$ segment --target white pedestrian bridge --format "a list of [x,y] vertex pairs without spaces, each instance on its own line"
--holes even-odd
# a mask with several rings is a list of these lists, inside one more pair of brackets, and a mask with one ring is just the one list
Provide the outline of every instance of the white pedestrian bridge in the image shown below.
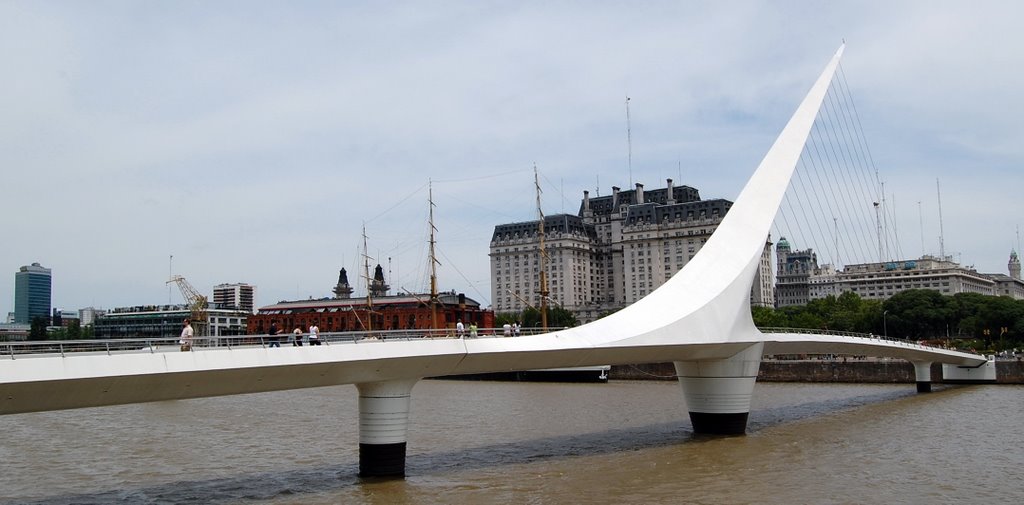
[[[838,354],[901,358],[916,364],[945,363],[974,370],[989,363],[983,356],[927,346],[912,342],[850,333],[824,333],[793,329],[769,329],[746,341],[691,343],[594,343],[570,328],[542,334],[507,337],[485,329],[478,338],[456,338],[448,332],[393,331],[322,334],[320,346],[294,346],[285,335],[281,347],[271,346],[268,336],[200,337],[190,352],[180,352],[177,339],[118,339],[0,343],[0,414],[10,414],[262,392],[324,386],[417,380],[421,378],[544,368],[672,362],[697,366],[690,375],[700,377],[702,369],[720,367],[751,347],[763,347],[759,353],[749,353],[749,371],[724,376],[755,377],[761,355]],[[930,381],[930,374],[922,368],[917,379],[924,384]]]
[[873,337],[787,331],[763,332],[754,327],[748,297],[770,227],[841,56],[841,47],[812,87],[709,240],[685,267],[652,293],[628,307],[593,323],[543,334],[504,338],[412,338],[381,334],[371,339],[328,340],[327,345],[271,348],[254,336],[248,344],[230,340],[180,353],[174,342],[156,346],[144,341],[106,341],[87,345],[43,343],[47,348],[0,342],[0,414],[5,414],[348,384],[358,386],[360,417],[360,474],[367,476],[403,475],[410,399],[414,383],[425,377],[591,365],[673,362],[695,432],[732,434],[744,432],[760,361],[765,354],[846,354],[900,358],[914,363],[919,391],[929,390],[932,363],[944,363],[943,373],[957,380],[994,380],[994,365],[983,356]]

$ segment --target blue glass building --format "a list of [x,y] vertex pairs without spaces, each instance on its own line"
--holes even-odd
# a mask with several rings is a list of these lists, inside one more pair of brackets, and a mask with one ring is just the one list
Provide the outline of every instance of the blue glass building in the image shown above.
[[15,323],[26,324],[31,324],[33,318],[39,316],[45,318],[49,323],[51,308],[51,296],[52,280],[51,269],[43,267],[37,262],[29,266],[22,266],[19,271],[15,273]]

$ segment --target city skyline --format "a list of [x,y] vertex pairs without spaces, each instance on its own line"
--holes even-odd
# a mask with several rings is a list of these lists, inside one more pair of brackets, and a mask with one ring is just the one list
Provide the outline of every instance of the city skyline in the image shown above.
[[[895,202],[905,256],[939,253],[935,179],[941,180],[946,254],[985,273],[1004,272],[1024,207],[1019,198],[1022,125],[1016,124],[1024,49],[1010,45],[1022,7],[1010,2],[785,5],[763,2],[732,4],[655,2],[641,6],[441,3],[427,10],[410,3],[379,7],[312,3],[295,6],[265,2],[195,6],[166,3],[85,5],[59,2],[0,3],[0,58],[17,78],[1,83],[0,162],[6,169],[0,207],[9,218],[0,278],[0,311],[13,312],[14,275],[20,266],[38,262],[53,270],[53,307],[69,309],[181,302],[165,283],[171,270],[208,295],[215,284],[245,282],[259,287],[257,306],[287,299],[330,296],[339,268],[346,267],[359,293],[364,222],[370,254],[383,266],[394,292],[424,290],[428,179],[433,179],[440,285],[490,304],[488,246],[495,224],[536,219],[532,165],[541,171],[545,214],[575,213],[584,188],[595,196],[637,182],[660,188],[666,178],[700,189],[702,198],[734,199],[814,76],[844,37],[849,42],[843,66],[875,160]],[[632,164],[628,162],[625,98],[630,97]]]

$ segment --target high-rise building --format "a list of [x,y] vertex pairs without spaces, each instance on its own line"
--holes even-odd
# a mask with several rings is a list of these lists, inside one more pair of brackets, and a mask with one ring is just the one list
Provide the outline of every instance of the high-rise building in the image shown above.
[[43,267],[38,263],[33,263],[28,266],[22,266],[19,271],[15,273],[15,323],[30,324],[35,317],[43,317],[49,322],[51,307],[51,299],[52,277],[51,269]]
[[255,291],[255,286],[244,283],[235,283],[231,284],[220,284],[213,287],[213,300],[215,308],[226,309],[234,309],[252,313],[254,309]]
[[[701,200],[696,188],[674,185],[668,178],[666,188],[647,191],[638,182],[634,191],[623,192],[613,186],[611,195],[591,198],[585,190],[578,215],[562,214],[544,217],[544,269],[547,273],[548,305],[567,309],[583,322],[591,321],[608,312],[620,309],[642,298],[664,283],[691,260],[709,238],[733,203],[725,199]],[[529,306],[539,307],[541,263],[539,221],[496,225],[490,245],[492,301],[495,312],[517,312]],[[766,248],[752,290],[752,305],[774,305],[771,283],[770,243]]]
[[103,309],[97,309],[93,307],[88,307],[79,310],[79,315],[80,323],[83,327],[94,324],[95,320],[100,316],[104,315],[107,311]]

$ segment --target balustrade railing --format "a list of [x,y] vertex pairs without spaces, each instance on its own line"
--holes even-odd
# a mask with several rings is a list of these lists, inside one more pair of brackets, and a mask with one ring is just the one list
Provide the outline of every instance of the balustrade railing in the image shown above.
[[863,333],[843,331],[813,329],[801,328],[766,327],[757,328],[763,333],[790,333],[803,334],[826,335],[872,339],[880,341],[900,343],[925,349],[943,349],[940,347],[927,345],[919,341],[869,333]]
[[[392,341],[407,341],[425,339],[478,338],[498,338],[540,334],[541,328],[524,328],[516,334],[506,334],[504,328],[479,328],[474,334],[468,328],[460,335],[453,329],[424,329],[330,332],[321,332],[315,342],[309,339],[309,333],[302,333],[297,340],[295,333],[283,333],[275,335],[198,336],[193,338],[191,351],[205,350],[260,347],[361,344]],[[149,337],[132,338],[76,340],[16,341],[0,342],[0,358],[9,359],[57,354],[62,355],[151,353],[181,351],[178,337],[153,338]],[[880,335],[841,331],[798,328],[764,327],[758,329],[764,333],[788,333],[826,335],[891,342],[924,349],[941,349],[920,342]],[[547,331],[556,331],[563,328],[551,328]]]
[[[480,328],[473,332],[468,327],[460,334],[454,329],[424,329],[330,332],[320,332],[317,339],[311,341],[309,333],[283,333],[276,335],[197,336],[192,338],[191,351],[205,350],[260,347],[361,344],[392,341],[406,341],[426,339],[485,338],[514,337],[544,333],[540,328],[520,328],[516,334],[505,334],[504,328]],[[179,337],[140,337],[136,338],[75,340],[15,341],[0,342],[0,358],[15,359],[23,357],[52,355],[121,354],[180,351]],[[549,328],[548,332],[555,331],[562,328]]]

